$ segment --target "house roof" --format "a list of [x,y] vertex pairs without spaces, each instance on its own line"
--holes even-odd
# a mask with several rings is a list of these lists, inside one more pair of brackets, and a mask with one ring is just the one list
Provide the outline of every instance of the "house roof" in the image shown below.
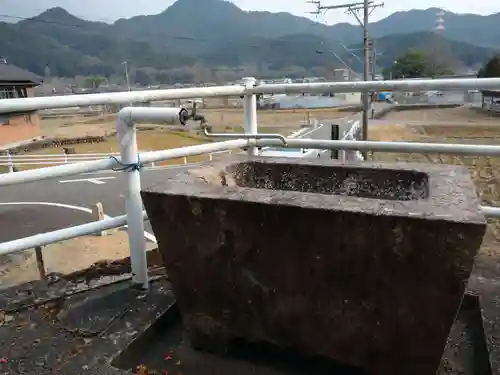
[[0,85],[8,83],[26,83],[35,86],[43,83],[43,79],[35,74],[8,63],[0,59]]

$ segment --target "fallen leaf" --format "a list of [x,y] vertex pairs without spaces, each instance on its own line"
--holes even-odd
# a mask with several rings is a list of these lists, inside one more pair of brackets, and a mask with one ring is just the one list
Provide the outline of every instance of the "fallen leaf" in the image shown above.
[[137,366],[137,370],[136,374],[139,375],[148,375],[148,371],[146,366],[142,365],[138,365],[140,366]]
[[181,361],[179,361],[181,360],[177,361],[176,365],[178,366],[181,365]]
[[172,360],[172,356],[170,355],[166,355],[168,356],[165,356],[164,360],[167,361],[168,361]]
[[4,364],[8,363],[8,360],[5,358],[0,358],[0,364]]

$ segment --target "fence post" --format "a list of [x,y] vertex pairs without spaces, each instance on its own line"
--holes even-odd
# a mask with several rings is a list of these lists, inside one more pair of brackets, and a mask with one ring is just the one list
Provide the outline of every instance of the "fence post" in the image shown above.
[[[151,168],[155,168],[155,161],[152,161],[151,164]],[[155,150],[151,150],[149,151],[153,151]]]
[[[339,160],[343,162],[345,162],[347,159],[347,155],[346,150],[342,149],[340,150],[339,151]],[[342,134],[342,136],[341,140],[345,140],[347,135],[348,131],[344,131]]]
[[[95,221],[99,221],[104,220],[104,213],[103,206],[101,202],[97,202],[92,208],[92,216],[94,220]],[[106,236],[107,234],[107,232],[106,231],[102,231],[98,233],[95,234],[98,236]]]
[[[258,134],[257,115],[257,104],[256,95],[249,95],[245,95],[243,100],[244,114],[244,129],[246,134]],[[248,89],[255,87],[256,83],[256,79],[252,77],[246,77],[242,79],[244,85]],[[252,156],[256,156],[258,153],[258,148],[253,146],[248,148],[248,155]]]
[[209,161],[212,161],[213,159],[212,153],[209,153],[208,157],[209,155]]
[[43,258],[42,247],[38,246],[36,247],[35,248],[35,254],[37,266],[39,272],[40,280],[41,280],[45,279],[46,275],[46,271]]
[[186,164],[187,164],[187,158],[185,155],[183,158],[183,163]]
[[131,167],[124,172],[126,180],[125,195],[127,217],[128,229],[128,237],[130,252],[130,257],[133,282],[147,291],[149,288],[147,259],[144,235],[143,205],[140,193],[141,187],[141,180],[138,156],[137,137],[135,125],[131,119],[130,113],[125,107],[117,114],[117,134],[120,144],[120,154],[122,163]]
[[12,158],[12,156],[8,150],[7,153],[7,159],[8,173],[13,173],[14,171],[14,164]]

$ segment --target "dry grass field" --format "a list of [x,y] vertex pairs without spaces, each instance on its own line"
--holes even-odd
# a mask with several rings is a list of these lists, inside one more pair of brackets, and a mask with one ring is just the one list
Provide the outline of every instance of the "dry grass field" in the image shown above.
[[[119,152],[119,147],[115,132],[115,115],[107,115],[98,117],[71,117],[42,119],[42,135],[47,137],[70,138],[89,136],[106,136],[108,140],[104,142],[79,144],[72,146],[77,154]],[[307,109],[265,110],[259,112],[258,116],[259,124],[259,131],[263,133],[278,133],[287,135],[301,128],[301,125],[315,119],[319,120],[346,117],[352,113],[333,109]],[[144,125],[139,128],[137,137],[139,150],[144,151],[176,148],[214,141],[214,138],[208,138],[198,131],[176,131],[157,125]],[[227,108],[225,109],[204,109],[199,112],[204,115],[211,126],[213,132],[224,132],[243,133],[243,110],[239,108]],[[28,153],[32,155],[43,154],[63,154],[62,148],[48,148]],[[23,170],[51,166],[49,163],[42,165],[17,165],[18,170]],[[195,162],[209,159],[208,155],[188,157],[187,162]],[[162,165],[183,163],[185,159],[173,159],[159,164]]]
[[[49,137],[76,137],[88,135],[98,136],[103,135],[113,134],[115,130],[115,115],[107,115],[99,117],[70,117],[42,120],[42,135]],[[299,109],[265,110],[259,111],[258,116],[259,126],[265,128],[271,127],[288,129],[292,130],[297,129],[310,118],[319,120],[341,118],[351,114],[331,107],[331,109]],[[205,116],[209,124],[218,131],[222,129],[241,129],[243,122],[243,110],[240,108],[228,108],[226,109],[203,109],[198,112]]]
[[446,108],[424,109],[409,111],[392,111],[384,117],[384,120],[389,122],[410,124],[415,125],[424,125],[429,123],[436,124],[443,126],[469,125],[473,126],[478,125],[500,125],[500,118],[490,115],[486,112],[477,112],[467,107],[458,107],[456,108]]
[[[397,112],[388,116],[384,121],[399,120],[399,124],[380,125],[370,129],[370,140],[451,143],[500,144],[500,118],[490,118],[471,111],[466,108],[458,108],[451,110],[432,111],[421,113],[425,111],[406,112],[407,116],[403,117],[404,112]],[[433,154],[385,153],[376,152],[373,156],[374,160],[384,161],[432,163],[461,165],[468,168],[475,183],[478,195],[483,205],[500,206],[500,157],[486,157]],[[500,256],[500,220],[494,219],[489,219],[489,229],[484,241],[481,254],[490,257]],[[419,120],[424,116],[435,119],[422,125],[405,125]],[[442,122],[447,122],[443,126]]]

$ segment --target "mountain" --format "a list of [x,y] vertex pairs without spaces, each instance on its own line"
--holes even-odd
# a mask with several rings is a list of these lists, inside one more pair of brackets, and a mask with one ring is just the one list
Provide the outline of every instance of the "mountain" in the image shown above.
[[209,51],[214,43],[220,44],[235,41],[241,38],[249,37],[278,38],[290,34],[308,33],[328,38],[331,29],[326,25],[314,22],[304,17],[294,16],[288,13],[248,12],[242,10],[230,2],[222,0],[179,0],[160,14],[149,16],[140,16],[116,21],[111,28],[113,33],[116,37],[129,38],[146,41],[157,47],[170,48],[176,51],[186,51],[192,54]]
[[84,21],[70,14],[62,8],[53,8],[36,17],[13,24],[0,23],[0,53],[11,62],[38,74],[44,74],[45,66],[49,65],[52,74],[62,76],[87,75],[91,74],[108,75],[116,72],[123,61],[130,61],[139,66],[149,66],[155,68],[168,68],[185,64],[194,64],[195,60],[191,57],[186,57],[179,54],[169,54],[155,51],[149,43],[145,42],[129,40],[118,40],[114,37],[108,35],[109,25],[103,23]]
[[443,18],[445,22],[445,29],[442,35],[447,38],[472,44],[492,48],[499,48],[500,46],[500,13],[484,16],[473,14],[457,14],[437,8],[430,8],[425,10],[413,10],[396,12],[382,20],[371,24],[370,29],[372,35],[378,36],[382,36],[394,34],[404,34],[431,30],[435,26],[438,12],[443,12]]
[[[328,26],[303,17],[299,17],[286,13],[275,13],[255,11],[244,11],[226,0],[179,0],[161,13],[150,16],[140,16],[116,21],[112,28],[114,35],[126,38],[139,39],[160,47],[170,46],[176,50],[189,50],[199,52],[206,52],[212,42],[230,42],[246,36],[273,38],[277,38],[292,34],[310,34],[324,38],[340,40],[345,44],[355,43],[362,38],[362,27],[344,23]],[[487,16],[468,14],[457,14],[445,11],[443,16],[446,27],[443,35],[450,39],[487,47],[500,47],[500,13]],[[381,20],[369,24],[370,37],[379,38],[387,35],[431,31],[436,24],[437,14],[442,9],[430,8],[425,10],[412,10],[395,13]],[[189,38],[176,38],[176,36],[185,36]]]
[[[342,66],[333,52],[344,61],[355,71],[361,72],[363,68],[362,61],[362,53],[358,52],[356,56],[346,50],[333,41],[309,34],[293,34],[274,39],[262,38],[252,38],[240,39],[232,43],[222,45],[200,56],[208,63],[235,66],[250,64],[264,65],[267,63],[269,68],[276,70],[283,70],[291,66],[299,66],[309,68],[316,66]],[[381,67],[389,67],[402,54],[409,48],[423,51],[437,64],[459,69],[466,67],[475,67],[483,64],[496,53],[496,50],[447,39],[432,32],[416,32],[409,34],[400,34],[384,36],[373,40],[377,54],[377,64]],[[363,48],[362,44],[346,45],[348,50],[359,51]]]
[[[361,27],[343,23],[329,26],[286,13],[254,12],[243,11],[230,2],[222,0],[179,0],[160,14],[119,20],[112,24],[82,20],[61,8],[52,8],[35,17],[12,24],[0,23],[0,54],[12,63],[43,76],[47,64],[53,75],[64,76],[87,75],[123,75],[123,61],[127,61],[131,70],[142,69],[161,81],[173,82],[192,79],[209,80],[215,77],[215,72],[228,71],[238,72],[241,67],[253,66],[257,73],[281,74],[291,70],[297,74],[342,66],[331,52],[333,51],[356,70],[361,72],[361,64],[339,42],[353,49],[360,49]],[[479,65],[494,54],[494,49],[500,47],[500,37],[496,25],[500,20],[500,14],[485,16],[445,13],[446,30],[441,36],[429,31],[435,23],[437,8],[395,13],[380,21],[370,24],[370,33],[379,54],[377,61],[383,67],[389,65],[408,48],[422,49],[449,66],[466,67]]]

